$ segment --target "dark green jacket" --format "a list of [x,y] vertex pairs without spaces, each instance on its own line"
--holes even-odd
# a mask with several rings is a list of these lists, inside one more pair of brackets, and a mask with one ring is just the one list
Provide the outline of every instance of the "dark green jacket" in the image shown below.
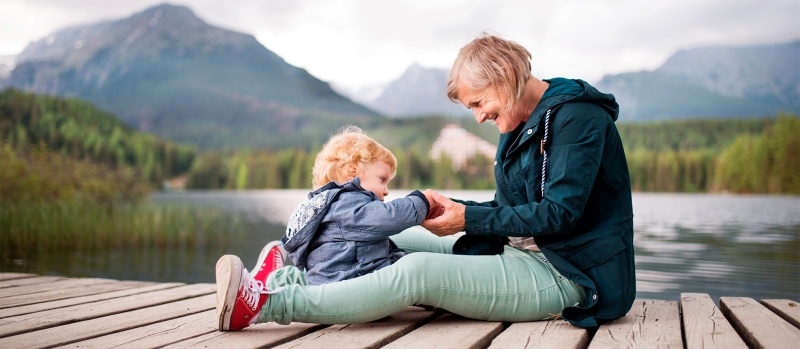
[[[596,330],[599,321],[623,317],[630,309],[635,297],[635,281],[631,192],[629,174],[621,140],[614,123],[618,115],[618,106],[612,94],[602,94],[583,80],[551,79],[549,87],[525,124],[500,137],[494,168],[497,187],[494,201],[483,203],[460,201],[466,205],[466,234],[454,249],[455,253],[484,248],[506,242],[508,237],[533,237],[544,254],[561,274],[584,287],[587,299],[583,306],[564,308],[562,315],[566,320],[580,327]],[[540,152],[540,143],[544,134],[545,114],[551,110],[547,150],[547,163],[543,198],[540,187],[543,156]]]

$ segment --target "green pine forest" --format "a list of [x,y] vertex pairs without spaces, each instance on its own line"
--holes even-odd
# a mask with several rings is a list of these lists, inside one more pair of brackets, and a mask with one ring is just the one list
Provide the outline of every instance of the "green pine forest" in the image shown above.
[[[228,189],[311,188],[310,172],[316,151],[321,144],[311,144],[306,149],[250,149],[202,151],[133,130],[108,114],[83,101],[28,93],[10,89],[0,93],[0,198],[3,202],[38,201],[51,199],[88,200],[95,202],[135,202],[145,197],[148,191],[160,188],[166,179],[185,176],[188,189]],[[642,124],[630,123],[617,125],[625,147],[634,191],[800,194],[800,120],[797,115],[782,113],[770,118],[685,120]],[[379,126],[365,129],[369,134],[391,149],[398,158],[398,172],[391,184],[392,188],[479,189],[494,189],[491,160],[481,157],[473,158],[464,169],[455,171],[447,159],[437,162],[430,160],[427,152],[443,124],[455,122],[493,143],[497,140],[496,129],[467,120],[457,120],[434,116],[414,119],[386,120]]]

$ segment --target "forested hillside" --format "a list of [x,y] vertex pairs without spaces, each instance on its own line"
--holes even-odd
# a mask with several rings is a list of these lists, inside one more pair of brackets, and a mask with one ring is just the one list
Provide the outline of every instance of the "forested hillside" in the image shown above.
[[0,183],[0,198],[5,202],[55,200],[71,201],[78,199],[104,203],[125,202],[135,202],[141,199],[153,188],[159,187],[162,180],[184,173],[189,170],[195,156],[193,148],[179,145],[159,139],[152,135],[131,130],[114,116],[98,109],[85,101],[27,93],[10,89],[0,92]]
[[800,194],[800,119],[794,114],[779,114],[778,118],[697,120],[675,121],[644,124],[619,124],[618,128],[625,147],[633,190],[638,191],[681,192],[714,192]]
[[251,35],[215,27],[204,22],[186,7],[164,4],[150,8],[126,18],[66,28],[52,33],[32,43],[16,57],[17,64],[9,77],[8,86],[31,92],[78,97],[114,114],[129,126],[177,142],[193,145],[201,149],[252,148],[289,149],[324,142],[329,131],[349,122],[363,124],[382,119],[374,112],[334,92],[327,83],[316,78],[303,69],[291,65],[261,44]]
[[162,140],[150,134],[134,131],[118,120],[115,116],[100,110],[89,103],[75,99],[39,95],[8,89],[0,93],[0,140],[8,143],[19,151],[25,151],[44,144],[48,149],[72,158],[100,163],[116,168],[128,167],[135,168],[143,180],[153,183],[159,183],[163,180],[185,172],[190,168],[195,152],[193,148]]

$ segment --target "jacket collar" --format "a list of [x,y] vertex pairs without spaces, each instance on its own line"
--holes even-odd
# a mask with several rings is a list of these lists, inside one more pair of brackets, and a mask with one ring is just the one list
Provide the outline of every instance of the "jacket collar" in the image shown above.
[[[357,175],[355,178],[347,182],[340,184],[334,181],[332,181],[313,191],[308,194],[308,198],[309,200],[318,195],[328,190],[335,189],[346,192],[351,191],[367,191],[361,187],[360,179]],[[368,192],[373,195],[375,193]]]
[[543,118],[546,114],[547,110],[553,109],[557,107],[573,97],[569,95],[560,95],[547,98],[541,101],[537,105],[531,113],[527,122],[522,126],[522,130],[518,133],[517,138],[511,144],[506,153],[506,159],[514,152],[529,141],[538,131]]

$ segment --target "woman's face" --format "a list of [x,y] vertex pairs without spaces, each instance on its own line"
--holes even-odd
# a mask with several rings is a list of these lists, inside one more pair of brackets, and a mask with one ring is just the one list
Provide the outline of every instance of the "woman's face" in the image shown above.
[[525,121],[521,115],[513,108],[509,111],[504,110],[509,98],[504,94],[498,94],[494,88],[490,87],[483,91],[475,91],[464,88],[459,89],[457,94],[460,102],[465,106],[473,111],[475,117],[478,123],[482,123],[489,121],[494,123],[501,133],[505,134],[515,129],[521,122]]

